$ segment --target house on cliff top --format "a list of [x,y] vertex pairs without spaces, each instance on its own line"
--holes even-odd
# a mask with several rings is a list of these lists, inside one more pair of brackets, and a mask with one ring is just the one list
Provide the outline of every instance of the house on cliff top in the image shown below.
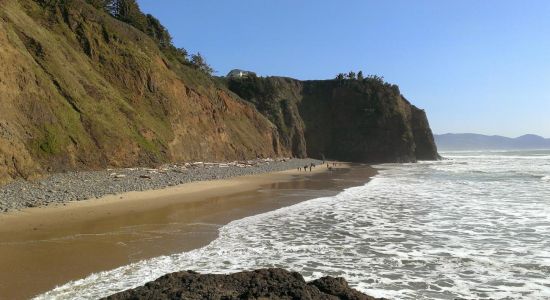
[[242,70],[238,69],[233,69],[228,73],[226,77],[231,78],[243,78],[256,75],[256,73],[249,71]]

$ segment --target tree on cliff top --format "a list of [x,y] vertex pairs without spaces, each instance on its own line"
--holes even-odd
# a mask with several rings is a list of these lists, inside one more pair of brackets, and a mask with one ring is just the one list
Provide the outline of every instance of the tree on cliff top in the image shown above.
[[339,73],[334,79],[339,82],[340,85],[347,85],[352,83],[355,81],[374,84],[390,88],[397,93],[400,94],[400,91],[398,86],[394,84],[389,83],[385,81],[383,76],[375,75],[369,75],[365,77],[361,69],[357,74],[351,71],[347,73]]
[[383,85],[383,84],[387,84],[386,83],[383,76],[373,75],[368,75],[366,79]]
[[98,9],[102,9],[121,21],[131,25],[137,29],[143,32],[156,41],[159,46],[166,54],[171,56],[181,63],[190,66],[211,76],[214,71],[204,58],[200,53],[192,55],[190,60],[187,51],[183,48],[178,48],[173,45],[172,38],[167,29],[153,16],[149,14],[144,14],[141,10],[136,0],[86,0],[91,4]]
[[193,67],[210,75],[214,72],[213,67],[212,69],[210,65],[208,65],[206,61],[200,53],[196,53],[198,54],[193,54],[191,57],[191,63]]
[[162,48],[167,48],[172,46],[172,38],[167,30],[160,22],[160,21],[150,14],[144,14],[141,10],[136,0],[86,0],[95,7],[103,10],[119,20],[129,24],[145,33],[158,42],[159,46]]
[[[147,22],[146,31],[143,31],[154,39],[158,41],[159,45],[163,48],[168,48],[172,46],[172,38],[168,31],[160,22],[160,21],[153,16],[149,14],[146,15]],[[177,50],[182,49],[181,47]]]
[[360,71],[356,74],[355,72],[351,71],[346,74],[342,73],[340,73],[334,78],[339,81],[347,79],[350,80],[363,80],[364,78],[363,72],[361,71]]

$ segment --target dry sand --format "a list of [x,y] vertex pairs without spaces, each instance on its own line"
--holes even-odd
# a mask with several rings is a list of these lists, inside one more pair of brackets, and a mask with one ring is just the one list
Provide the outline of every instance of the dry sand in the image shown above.
[[309,199],[336,194],[344,188],[362,184],[376,172],[368,166],[347,167],[341,164],[341,168],[329,173],[325,167],[318,167],[311,172],[288,171],[220,180],[190,183],[157,191],[136,192],[71,203],[65,206],[27,209],[23,211],[0,215],[0,299],[25,299],[71,280],[82,278],[94,272],[111,269],[147,258],[192,250],[204,246],[217,237],[218,228],[234,220],[286,206]]

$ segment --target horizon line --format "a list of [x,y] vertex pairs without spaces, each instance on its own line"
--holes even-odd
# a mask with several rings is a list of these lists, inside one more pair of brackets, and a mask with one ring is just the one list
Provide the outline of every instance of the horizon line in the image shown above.
[[530,135],[540,137],[546,139],[550,139],[542,135],[529,133],[521,135],[515,137],[505,136],[507,135],[493,134],[488,134],[469,132],[449,132],[445,133],[433,133],[434,136],[449,135],[449,134],[458,135],[471,134],[476,135],[480,135],[490,137],[502,137],[512,139],[516,139],[524,136],[528,136]]

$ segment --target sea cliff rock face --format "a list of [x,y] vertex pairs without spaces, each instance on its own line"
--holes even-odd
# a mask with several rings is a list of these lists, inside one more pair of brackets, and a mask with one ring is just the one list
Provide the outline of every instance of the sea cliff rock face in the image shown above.
[[302,82],[290,78],[276,77],[263,78],[255,76],[240,78],[235,78],[229,77],[227,82],[228,88],[244,99],[250,102],[277,127],[281,142],[284,147],[291,150],[294,156],[302,158],[308,156],[305,137],[304,136],[305,126],[298,107],[302,94]]
[[341,278],[326,277],[307,283],[299,273],[286,271],[281,269],[264,269],[254,271],[237,273],[230,275],[203,275],[193,272],[181,272],[166,275],[141,287],[116,294],[105,298],[109,300],[138,299],[187,299],[191,300],[208,299],[277,299],[330,300],[346,299],[351,300],[374,300],[375,298],[368,296],[349,287],[346,281]]
[[277,128],[250,104],[235,96],[209,76],[166,57],[154,41],[142,32],[81,0],[54,1],[2,0],[0,4],[0,120],[0,183],[17,177],[29,178],[43,173],[77,169],[97,169],[109,166],[120,167],[190,160],[228,160],[289,155],[290,151],[280,146]]
[[437,147],[435,141],[434,136],[429,125],[427,117],[425,111],[418,108],[412,105],[412,117],[411,122],[413,135],[416,147],[415,152],[416,158],[419,160],[435,160],[440,159],[440,155],[437,152]]
[[348,80],[300,81],[288,78],[274,77],[261,78],[252,76],[247,78],[231,79],[227,82],[229,89],[255,105],[264,114],[277,125],[284,144],[297,156],[306,155],[317,158],[327,158],[359,162],[413,162],[417,160],[432,160],[438,158],[437,151],[425,112],[410,104],[401,94],[397,86],[385,83],[378,79]]
[[281,77],[230,79],[224,84],[221,79],[209,76],[170,54],[163,45],[149,35],[89,4],[102,2],[89,0],[0,0],[0,141],[0,184],[15,178],[30,178],[47,173],[72,170],[151,165],[163,163],[199,160],[217,161],[283,156],[326,158],[366,162],[395,162],[437,158],[437,153],[425,113],[410,105],[400,94],[397,88],[375,80],[301,81]]

